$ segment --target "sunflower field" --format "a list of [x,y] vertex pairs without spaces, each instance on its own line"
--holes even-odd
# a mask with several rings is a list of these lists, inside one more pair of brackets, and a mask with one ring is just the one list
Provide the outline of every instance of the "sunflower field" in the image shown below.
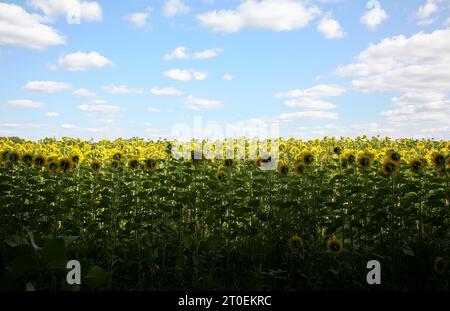
[[[0,290],[41,290],[50,291],[73,290],[299,290],[311,291],[340,289],[384,290],[449,290],[450,278],[448,263],[450,259],[450,141],[377,138],[363,137],[354,138],[326,138],[308,141],[277,139],[279,150],[278,170],[260,170],[261,162],[266,160],[262,154],[256,159],[174,159],[171,155],[172,142],[167,140],[151,141],[137,138],[95,142],[69,138],[45,139],[35,142],[9,138],[0,138]],[[68,285],[66,281],[66,262],[77,259],[81,264],[82,285]],[[366,282],[367,264],[372,259],[381,263],[382,283],[375,286]],[[195,141],[196,144],[215,144],[208,141]]]

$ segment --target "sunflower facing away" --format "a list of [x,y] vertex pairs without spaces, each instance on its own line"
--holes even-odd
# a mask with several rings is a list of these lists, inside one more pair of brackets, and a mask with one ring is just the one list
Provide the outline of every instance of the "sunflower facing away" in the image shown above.
[[288,241],[288,246],[291,252],[295,252],[302,248],[303,248],[304,244],[303,239],[296,234],[295,233]]
[[327,242],[327,247],[329,251],[330,252],[334,254],[338,254],[342,252],[343,248],[343,242],[335,238],[333,238]]

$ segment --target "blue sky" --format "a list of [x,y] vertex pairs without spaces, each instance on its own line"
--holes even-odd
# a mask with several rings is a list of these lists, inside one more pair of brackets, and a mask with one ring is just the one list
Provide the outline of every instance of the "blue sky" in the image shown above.
[[70,136],[92,139],[140,136],[146,138],[173,137],[177,125],[193,126],[194,119],[201,117],[203,123],[243,130],[278,124],[281,136],[307,139],[326,136],[354,136],[364,134],[371,136],[450,138],[450,0],[430,0],[355,1],[347,0],[226,0],[82,1],[30,0],[0,2],[0,136],[19,136],[31,139]]

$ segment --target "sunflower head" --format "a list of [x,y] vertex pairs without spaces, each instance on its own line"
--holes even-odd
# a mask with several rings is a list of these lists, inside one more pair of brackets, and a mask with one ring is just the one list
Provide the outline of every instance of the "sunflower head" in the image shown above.
[[408,164],[409,164],[409,167],[412,172],[418,174],[422,173],[426,165],[426,160],[423,158],[415,158],[411,160],[410,160]]
[[398,162],[400,161],[401,157],[400,153],[397,151],[392,149],[387,152],[387,156],[391,161]]
[[280,175],[285,176],[289,173],[289,168],[286,163],[280,162],[278,165],[278,169],[277,169]]
[[122,153],[118,152],[116,152],[112,157],[113,160],[117,161],[121,161],[123,157]]
[[59,163],[59,168],[64,172],[70,171],[73,167],[74,165],[71,159],[69,158],[65,159],[61,159]]
[[93,161],[91,164],[91,169],[95,171],[98,171],[101,167],[101,163],[98,161]]
[[327,247],[329,251],[330,252],[334,254],[338,254],[342,252],[343,248],[343,246],[342,241],[339,240],[335,238],[333,238],[327,242]]
[[28,153],[27,153],[23,155],[21,159],[23,163],[24,162],[27,165],[31,165],[33,162],[33,155]]
[[46,164],[46,167],[49,172],[55,173],[59,171],[59,165],[57,161],[58,160],[51,158],[53,159],[49,159]]
[[296,234],[295,233],[288,241],[288,246],[291,252],[295,252],[304,247],[304,244],[303,239]]
[[216,176],[217,180],[222,181],[226,179],[227,175],[227,173],[223,170],[219,170],[216,174]]
[[386,158],[382,163],[382,165],[381,165],[383,173],[387,176],[395,176],[399,169],[399,165],[398,162],[394,161],[390,158]]
[[446,263],[444,258],[440,256],[438,257],[436,257],[434,261],[434,266],[433,266],[435,271],[440,274],[444,273],[446,269]]
[[368,169],[372,166],[373,162],[373,155],[367,152],[363,152],[358,156],[357,161],[357,165],[362,169]]
[[341,153],[341,148],[339,146],[335,146],[337,147],[334,147],[333,151],[336,155],[340,155]]
[[312,152],[306,151],[301,154],[299,161],[303,162],[304,164],[308,166],[312,165],[315,160],[314,156]]
[[7,150],[1,152],[0,162],[1,161],[5,161],[9,159],[9,151],[5,151]]
[[11,162],[16,163],[20,158],[19,154],[17,153],[18,152],[12,151],[8,153],[8,157]]
[[139,165],[139,160],[137,159],[130,159],[128,162],[128,168],[132,169],[136,169]]
[[304,174],[306,169],[306,167],[301,161],[297,161],[297,163],[295,165],[295,172],[300,175]]
[[349,165],[350,163],[350,165],[355,163],[356,162],[356,158],[355,154],[351,151],[346,151],[344,154],[344,159]]
[[80,156],[75,154],[71,156],[70,159],[74,165],[75,165],[79,164],[80,160]]
[[157,164],[156,160],[150,159],[146,159],[144,162],[144,168],[147,170],[154,170],[156,168]]
[[435,167],[436,169],[440,170],[445,167],[445,163],[446,161],[444,153],[436,151],[432,153],[430,159],[432,163]]
[[45,166],[46,160],[44,156],[40,155],[36,155],[34,158],[34,162],[35,166],[40,167]]

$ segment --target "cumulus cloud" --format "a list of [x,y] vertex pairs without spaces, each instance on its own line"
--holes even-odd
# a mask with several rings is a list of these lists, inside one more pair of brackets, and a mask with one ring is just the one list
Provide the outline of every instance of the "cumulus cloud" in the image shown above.
[[181,46],[176,48],[171,52],[166,54],[164,57],[165,60],[186,59],[208,59],[216,57],[224,51],[221,49],[216,48],[190,53],[188,51],[186,47]]
[[302,112],[283,113],[279,115],[277,119],[280,121],[284,122],[288,122],[298,120],[334,120],[338,119],[338,113],[333,112],[321,111],[300,111]]
[[140,88],[130,88],[124,85],[111,85],[109,86],[103,86],[102,89],[105,93],[112,94],[143,94],[144,92],[144,90]]
[[125,16],[125,19],[130,22],[130,23],[136,27],[141,28],[146,27],[150,27],[149,22],[150,17],[152,10],[151,8],[147,8],[144,12],[138,12],[129,14]]
[[226,81],[230,81],[234,79],[235,77],[234,75],[230,74],[225,74],[222,78],[222,80]]
[[419,7],[419,8],[416,13],[416,17],[418,25],[428,25],[432,24],[435,20],[432,16],[439,10],[437,3],[433,0],[427,0],[425,4]]
[[195,110],[206,109],[210,109],[219,108],[223,106],[223,104],[221,101],[215,100],[202,99],[194,97],[195,96],[188,96],[184,102],[184,107],[188,109]]
[[96,97],[96,93],[87,89],[81,88],[73,91],[73,95],[80,97],[92,98]]
[[319,32],[320,32],[328,39],[339,39],[344,37],[345,33],[337,20],[330,17],[323,17],[319,23],[317,28]]
[[47,47],[66,44],[66,39],[55,29],[40,22],[39,17],[29,13],[19,6],[14,4],[0,3],[0,45],[13,45],[32,49],[41,50],[45,49]]
[[147,111],[151,113],[155,113],[160,112],[160,109],[155,107],[149,107],[148,106]]
[[57,112],[48,112],[44,114],[48,117],[58,117],[60,114]]
[[29,0],[28,5],[33,8],[42,11],[47,21],[53,21],[60,17],[64,17],[70,23],[93,22],[97,22],[102,20],[102,8],[97,2],[93,2],[76,0]]
[[252,0],[244,0],[237,8],[229,10],[214,10],[196,16],[201,25],[214,31],[221,32],[237,32],[245,28],[267,29],[277,31],[291,31],[305,27],[317,16],[322,12],[315,6],[306,5],[301,2],[293,0],[264,0],[260,1]]
[[290,91],[278,93],[274,97],[281,98],[288,98],[290,99],[284,102],[285,106],[292,108],[297,108],[311,110],[328,110],[336,108],[336,105],[333,104],[326,101],[321,100],[321,98],[336,97],[342,95],[345,91],[345,89],[339,86],[335,85],[327,85],[321,84],[305,90],[295,89]]
[[100,104],[94,103],[92,104],[85,104],[77,106],[78,109],[85,112],[89,112],[108,113],[117,113],[125,110],[122,107],[108,104]]
[[164,72],[163,74],[167,77],[174,80],[181,81],[185,82],[193,80],[202,80],[206,79],[208,73],[204,72],[196,71],[192,69],[188,70],[174,69]]
[[85,71],[89,69],[97,68],[101,68],[109,66],[115,66],[109,59],[95,51],[86,53],[86,52],[77,51],[77,52],[61,56],[58,60],[57,65],[58,67],[63,68],[69,71]]
[[378,6],[374,6],[371,10],[368,11],[361,17],[360,22],[365,25],[366,25],[369,30],[375,30],[382,22],[388,18],[388,16],[385,10],[378,4]]
[[190,12],[190,8],[187,6],[183,0],[166,0],[164,4],[163,11],[165,16],[168,17],[173,17],[178,15],[182,15]]
[[179,96],[183,95],[183,92],[173,87],[168,87],[164,88],[160,87],[155,87],[150,90],[150,91],[153,95],[160,96]]
[[25,90],[32,92],[51,93],[55,93],[61,91],[67,90],[72,88],[73,87],[69,84],[61,82],[51,81],[29,81],[24,87]]
[[44,103],[28,100],[8,100],[10,101],[6,101],[5,104],[7,107],[25,109],[38,109],[44,107]]

